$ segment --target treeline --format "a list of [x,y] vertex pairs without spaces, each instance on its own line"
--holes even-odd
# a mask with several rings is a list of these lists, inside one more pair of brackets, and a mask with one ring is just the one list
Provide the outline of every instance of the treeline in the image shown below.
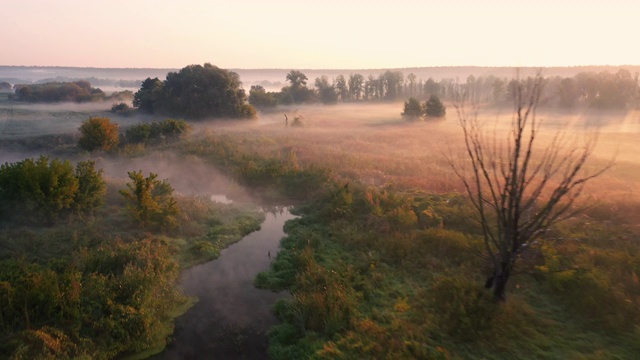
[[39,84],[17,84],[14,86],[15,92],[10,98],[20,101],[31,102],[76,102],[80,103],[85,102],[110,101],[130,101],[133,97],[133,93],[127,90],[107,95],[99,88],[93,88],[89,82],[85,81],[77,81],[73,82],[51,82]]
[[[509,104],[513,102],[516,86],[521,79],[491,76],[477,78],[471,74],[463,83],[456,79],[442,79],[437,81],[432,78],[424,80],[411,73],[406,76],[400,71],[386,71],[376,76],[370,75],[366,78],[360,74],[339,75],[333,79],[323,76],[315,79],[313,88],[307,86],[308,77],[300,71],[292,70],[285,78],[290,83],[279,92],[269,92],[261,85],[252,85],[249,94],[249,103],[257,108],[266,109],[281,105],[312,103],[332,104],[338,102],[391,101],[410,98],[425,100],[434,95],[445,101],[454,101],[459,94],[466,92],[473,92],[475,97],[482,102],[499,105]],[[626,69],[620,69],[616,73],[604,72],[597,73],[585,72],[566,78],[557,76],[544,79],[545,96],[540,102],[542,106],[570,108],[576,106],[583,106],[607,109],[620,109],[640,106],[640,87],[637,73],[633,75]]]
[[142,80],[128,80],[118,79],[120,80],[105,78],[98,78],[94,76],[90,77],[82,78],[74,78],[62,76],[58,76],[54,78],[41,79],[34,82],[38,83],[59,82],[66,82],[85,81],[95,86],[107,86],[129,88],[136,88],[140,86]]

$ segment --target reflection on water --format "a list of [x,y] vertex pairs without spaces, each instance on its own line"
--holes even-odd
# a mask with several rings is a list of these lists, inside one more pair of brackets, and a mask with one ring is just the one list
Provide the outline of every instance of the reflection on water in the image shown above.
[[199,302],[181,317],[177,319],[172,342],[164,352],[154,357],[154,359],[267,359],[266,351],[267,345],[266,330],[278,322],[271,313],[271,309],[277,300],[288,295],[257,289],[253,285],[253,280],[257,273],[267,269],[271,260],[276,254],[280,240],[284,235],[283,226],[285,221],[295,217],[284,207],[279,212],[266,214],[266,219],[259,230],[246,236],[239,242],[222,251],[221,256],[216,260],[188,269],[183,273],[181,283],[187,296],[198,296]]

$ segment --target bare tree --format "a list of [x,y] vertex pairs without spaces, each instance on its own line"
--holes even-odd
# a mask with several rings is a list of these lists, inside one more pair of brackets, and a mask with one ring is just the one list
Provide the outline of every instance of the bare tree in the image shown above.
[[540,134],[542,121],[535,116],[542,89],[543,79],[539,76],[525,80],[518,80],[514,95],[514,111],[506,142],[499,139],[497,130],[491,135],[486,132],[478,118],[478,106],[470,94],[463,94],[455,106],[464,137],[468,167],[450,160],[450,165],[461,180],[476,211],[482,230],[486,252],[491,263],[492,271],[485,284],[486,289],[492,289],[495,300],[504,301],[506,286],[521,253],[554,224],[575,215],[584,208],[574,208],[575,202],[583,190],[585,183],[607,170],[611,164],[591,173],[584,171],[585,164],[592,154],[597,141],[597,132],[587,137],[585,141],[570,140],[563,132],[557,133],[543,149],[536,142]]

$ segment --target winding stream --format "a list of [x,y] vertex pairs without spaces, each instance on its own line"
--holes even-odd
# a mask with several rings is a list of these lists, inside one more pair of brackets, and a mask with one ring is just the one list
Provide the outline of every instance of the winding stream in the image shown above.
[[284,235],[283,226],[285,221],[295,217],[286,208],[277,213],[266,213],[266,218],[259,230],[250,234],[221,252],[221,256],[217,259],[185,270],[182,275],[181,284],[186,295],[199,297],[199,301],[183,315],[176,320],[175,329],[171,342],[163,352],[151,359],[267,359],[267,342],[266,331],[278,321],[270,311],[276,301],[286,295],[258,289],[253,286],[253,280],[258,272],[268,269],[271,260],[277,252],[280,240]]

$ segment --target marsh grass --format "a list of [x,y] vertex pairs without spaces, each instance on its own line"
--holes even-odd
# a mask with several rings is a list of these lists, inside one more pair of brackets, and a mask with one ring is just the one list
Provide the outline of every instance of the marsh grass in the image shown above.
[[[270,272],[260,274],[256,281],[259,286],[300,291],[297,277],[311,270],[295,259],[303,254],[314,259],[315,277],[325,272],[336,274],[335,284],[349,284],[355,291],[350,320],[341,328],[327,334],[304,321],[303,313],[288,314],[298,301],[315,299],[315,306],[324,306],[322,297],[300,294],[277,312],[285,322],[272,332],[271,358],[402,358],[583,359],[634,358],[638,348],[639,269],[637,212],[639,203],[637,170],[640,162],[632,155],[640,150],[634,136],[620,131],[638,131],[633,122],[637,114],[632,112],[620,121],[617,113],[577,114],[542,113],[549,120],[540,145],[545,146],[554,133],[561,130],[581,138],[594,124],[600,126],[599,145],[586,171],[595,171],[616,158],[614,168],[589,184],[579,206],[585,206],[585,213],[550,230],[539,243],[523,255],[506,303],[496,308],[491,301],[483,301],[482,276],[486,264],[473,212],[460,194],[460,186],[450,169],[448,160],[465,161],[459,153],[460,133],[451,119],[435,123],[408,123],[395,120],[389,106],[375,105],[365,108],[350,106],[304,110],[306,127],[292,131],[274,123],[248,129],[232,127],[222,129],[211,136],[238,140],[234,145],[246,154],[281,160],[283,148],[301,169],[311,166],[330,167],[333,186],[326,187],[320,201],[298,209],[303,217],[287,226],[288,237],[282,243],[283,249]],[[411,212],[410,204],[430,210],[442,219],[443,228],[420,229],[417,216]],[[499,115],[485,119],[507,125],[510,116]]]
[[[295,211],[300,217],[286,224],[287,235],[270,270],[257,276],[256,285],[275,290],[289,289],[295,295],[275,308],[283,323],[271,331],[269,354],[272,359],[313,358],[336,359],[372,358],[409,359],[612,359],[635,359],[640,348],[640,287],[640,228],[637,221],[639,207],[638,113],[540,113],[549,123],[541,139],[542,146],[560,129],[579,136],[594,126],[600,127],[599,145],[587,170],[598,169],[616,157],[614,168],[588,185],[580,205],[588,205],[583,214],[550,230],[522,259],[509,289],[507,302],[498,307],[484,299],[482,281],[486,264],[475,216],[461,192],[462,188],[450,168],[449,160],[464,162],[460,132],[452,115],[438,122],[406,122],[400,117],[401,103],[302,107],[305,127],[285,127],[277,113],[266,114],[255,123],[198,123],[193,137],[163,149],[204,159],[242,184],[253,186],[261,198],[299,204]],[[182,266],[215,256],[220,247],[235,234],[251,228],[252,221],[230,210],[227,226],[224,221],[206,222],[207,216],[220,217],[218,210],[205,206],[202,198],[180,198],[183,226],[162,238],[181,255]],[[64,237],[52,230],[27,229],[17,237],[8,233],[1,254],[29,253],[38,258],[60,250],[43,239]],[[112,196],[92,226],[98,234],[111,227],[122,236],[133,236],[137,233],[117,211],[122,201]],[[491,108],[484,120],[499,132],[510,119],[509,110]],[[439,226],[423,226],[418,215],[426,210]],[[77,230],[79,244],[92,241]],[[129,149],[131,156],[149,149]],[[49,234],[40,239],[39,231]]]

